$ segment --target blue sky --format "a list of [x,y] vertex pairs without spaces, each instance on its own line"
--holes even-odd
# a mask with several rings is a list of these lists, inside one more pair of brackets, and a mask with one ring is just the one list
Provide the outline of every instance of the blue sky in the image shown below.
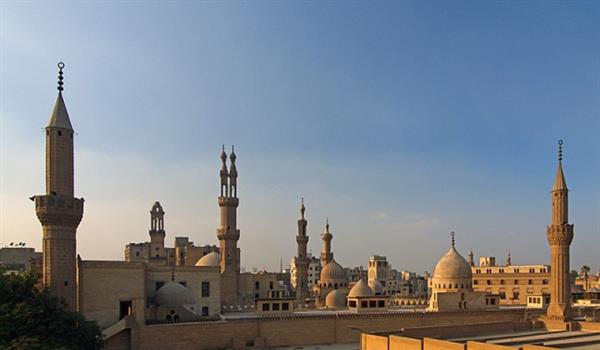
[[65,99],[76,133],[76,194],[86,198],[86,212],[78,233],[78,250],[84,259],[119,259],[126,243],[148,240],[148,212],[155,199],[164,205],[169,246],[176,235],[186,235],[199,244],[216,243],[219,155],[221,144],[235,144],[238,157],[242,266],[274,269],[294,255],[299,198],[306,197],[311,252],[319,254],[324,220],[330,217],[335,258],[344,266],[366,265],[370,254],[385,254],[395,268],[419,271],[430,270],[449,245],[449,231],[457,231],[457,246],[465,256],[471,247],[477,256],[493,255],[502,261],[509,250],[515,263],[549,263],[545,229],[550,219],[550,190],[556,166],[556,140],[565,139],[565,172],[571,191],[571,222],[576,225],[571,264],[578,269],[583,263],[599,270],[600,206],[600,4],[592,2],[258,2],[80,3],[4,2],[0,5],[0,242],[23,241],[40,249],[41,231],[28,196],[44,192],[44,139],[41,129],[46,123],[56,97],[56,62],[65,61]]

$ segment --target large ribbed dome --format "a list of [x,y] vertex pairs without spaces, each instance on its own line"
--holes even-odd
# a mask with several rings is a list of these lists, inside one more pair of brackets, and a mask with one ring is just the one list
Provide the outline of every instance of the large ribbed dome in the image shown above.
[[345,307],[346,305],[346,297],[345,293],[341,291],[336,289],[328,293],[326,297],[325,302],[326,307],[331,308],[336,308]]
[[374,296],[374,292],[373,291],[365,281],[361,278],[352,288],[347,296],[352,298],[357,297],[370,297]]
[[157,290],[154,296],[155,302],[159,305],[182,306],[187,305],[191,305],[196,304],[196,300],[192,291],[186,287],[177,282],[170,281]]
[[220,254],[216,252],[213,251],[208,254],[203,256],[196,262],[195,266],[200,267],[215,267],[220,266]]
[[468,279],[472,279],[472,274],[471,267],[467,260],[458,253],[453,245],[445,255],[438,262],[434,270],[433,277],[437,279],[457,280]]
[[320,282],[339,281],[346,281],[346,275],[344,270],[342,266],[333,259],[325,265],[322,269],[320,275]]

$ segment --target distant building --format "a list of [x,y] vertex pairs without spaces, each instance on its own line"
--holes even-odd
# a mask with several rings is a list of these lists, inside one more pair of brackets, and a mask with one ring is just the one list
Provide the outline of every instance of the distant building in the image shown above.
[[17,247],[6,247],[0,248],[0,266],[10,272],[20,272],[32,270],[36,270],[37,265],[41,264],[42,254],[41,252],[35,252],[34,248],[24,247],[19,246]]

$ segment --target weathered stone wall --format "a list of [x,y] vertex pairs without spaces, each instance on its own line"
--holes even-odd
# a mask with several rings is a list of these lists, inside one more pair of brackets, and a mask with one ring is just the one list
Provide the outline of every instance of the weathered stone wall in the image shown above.
[[489,323],[498,321],[515,322],[520,321],[524,314],[523,310],[501,310],[503,311],[462,313],[408,313],[352,314],[335,314],[325,315],[265,317],[244,320],[211,322],[188,324],[173,324],[142,326],[139,328],[140,349],[149,350],[158,349],[162,350],[167,342],[172,347],[181,350],[225,348],[249,344],[269,346],[292,346],[360,342],[360,332],[391,331],[414,327]]

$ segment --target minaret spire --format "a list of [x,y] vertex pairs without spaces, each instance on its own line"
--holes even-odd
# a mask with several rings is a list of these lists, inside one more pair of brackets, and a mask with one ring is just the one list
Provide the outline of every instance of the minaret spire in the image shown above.
[[46,194],[32,197],[35,202],[37,216],[43,228],[43,283],[53,295],[63,299],[71,310],[77,310],[76,248],[76,231],[83,215],[84,200],[74,197],[74,156],[73,139],[74,133],[62,94],[63,88],[63,75],[64,63],[59,62],[58,84],[57,88],[58,94],[49,122],[45,129],[46,137]]
[[327,217],[324,231],[321,236],[322,236],[323,245],[322,249],[321,258],[321,263],[322,267],[324,266],[333,259],[333,254],[331,251],[331,241],[333,237],[329,229],[330,227]]
[[564,141],[558,140],[558,165],[555,179],[551,193],[552,207],[552,218],[551,223],[547,228],[547,237],[551,251],[551,300],[547,311],[547,315],[550,319],[561,320],[568,320],[572,317],[569,274],[570,268],[570,247],[573,237],[573,225],[568,223],[568,189],[566,183],[562,166],[563,154],[562,147]]
[[297,255],[294,259],[295,267],[295,281],[294,281],[296,292],[296,298],[300,304],[304,304],[309,296],[308,283],[308,272],[309,260],[307,254],[307,246],[309,239],[307,232],[307,226],[308,222],[305,217],[305,207],[303,197],[301,201],[300,211],[301,217],[297,222],[298,228],[298,232],[296,237],[297,245]]

